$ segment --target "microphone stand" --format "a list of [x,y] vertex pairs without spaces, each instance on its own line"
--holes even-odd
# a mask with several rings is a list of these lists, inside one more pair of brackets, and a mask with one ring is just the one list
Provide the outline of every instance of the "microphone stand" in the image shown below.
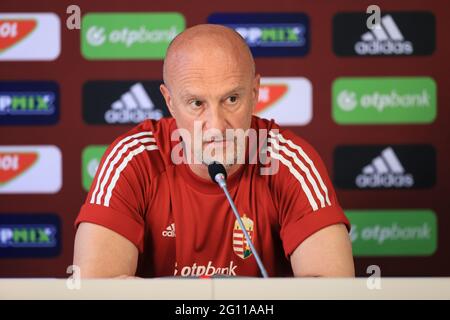
[[[238,222],[240,227],[243,232],[247,242],[248,243],[263,277],[268,279],[268,274],[256,250],[244,225],[235,205],[228,191],[226,183],[225,176],[223,173],[219,172],[214,175],[214,181],[218,183],[218,184],[224,192],[229,202],[233,212]],[[221,166],[225,170],[221,164],[217,164]]]

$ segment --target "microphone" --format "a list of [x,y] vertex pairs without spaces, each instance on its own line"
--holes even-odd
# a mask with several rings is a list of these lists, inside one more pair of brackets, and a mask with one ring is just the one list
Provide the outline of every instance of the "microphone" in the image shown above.
[[233,212],[244,235],[256,260],[258,266],[263,277],[268,279],[268,274],[255,248],[245,227],[234,203],[228,191],[226,183],[227,174],[224,166],[218,162],[215,161],[208,165],[208,172],[213,182],[216,182],[221,188],[224,192],[229,202]]

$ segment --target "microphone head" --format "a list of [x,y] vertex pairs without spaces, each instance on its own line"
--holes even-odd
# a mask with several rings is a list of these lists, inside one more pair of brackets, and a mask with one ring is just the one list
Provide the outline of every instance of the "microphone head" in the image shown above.
[[220,163],[215,161],[208,165],[208,172],[213,182],[216,183],[216,182],[215,178],[217,174],[223,174],[225,178],[225,180],[227,179],[227,175],[225,167]]

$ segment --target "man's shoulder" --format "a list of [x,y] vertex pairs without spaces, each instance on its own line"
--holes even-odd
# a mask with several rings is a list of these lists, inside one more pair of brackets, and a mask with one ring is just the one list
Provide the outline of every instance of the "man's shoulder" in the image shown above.
[[254,117],[253,121],[258,129],[265,129],[267,136],[267,152],[270,162],[263,167],[271,166],[271,169],[264,171],[273,179],[282,181],[284,185],[288,180],[301,181],[310,177],[310,173],[324,173],[324,168],[320,154],[312,144],[303,137],[295,133],[289,129],[280,127],[275,121]]
[[303,137],[295,133],[288,128],[284,128],[277,124],[273,119],[269,120],[264,118],[261,118],[256,116],[252,116],[252,128],[259,130],[264,130],[260,136],[264,136],[267,135],[267,141],[269,146],[274,144],[274,147],[278,146],[282,147],[283,146],[290,149],[296,150],[302,152],[299,150],[316,154],[317,152],[313,146]]
[[159,120],[148,119],[140,123],[128,131],[120,135],[111,143],[106,151],[107,156],[111,156],[122,159],[122,161],[127,161],[140,166],[148,167],[147,169],[151,171],[153,176],[165,171],[167,165],[170,163],[167,158],[170,157],[170,137],[172,128],[174,124],[174,119],[170,118],[163,118]]
[[332,190],[332,186],[328,176],[328,172],[321,157],[314,147],[302,137],[287,129],[283,129],[278,126],[274,126],[268,133],[267,146],[267,153],[270,159],[270,169],[265,170],[266,178],[273,196],[276,201],[282,201],[279,199],[291,199],[289,200],[300,199],[300,204],[305,205],[309,204],[313,211],[330,204]]

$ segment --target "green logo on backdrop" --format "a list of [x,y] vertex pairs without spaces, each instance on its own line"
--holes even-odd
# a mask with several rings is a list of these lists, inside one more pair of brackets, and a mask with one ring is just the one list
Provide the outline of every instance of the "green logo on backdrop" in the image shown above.
[[83,56],[87,59],[163,59],[169,44],[174,37],[185,29],[185,19],[180,13],[170,12],[165,13],[90,13],[83,16],[81,32],[81,49]]
[[352,225],[351,235],[353,251],[354,256],[425,256],[432,255],[437,248],[437,222],[435,214],[432,210],[422,209],[412,209],[408,210],[346,210],[345,213]]
[[415,124],[426,123],[432,123],[436,117],[437,112],[436,101],[436,85],[433,79],[428,77],[376,77],[372,78],[338,78],[333,82],[332,91],[332,111],[334,120],[339,124],[404,124],[411,123]]
[[89,191],[91,185],[94,178],[102,157],[105,152],[107,148],[107,145],[91,145],[83,149],[82,155],[82,183],[84,190]]

